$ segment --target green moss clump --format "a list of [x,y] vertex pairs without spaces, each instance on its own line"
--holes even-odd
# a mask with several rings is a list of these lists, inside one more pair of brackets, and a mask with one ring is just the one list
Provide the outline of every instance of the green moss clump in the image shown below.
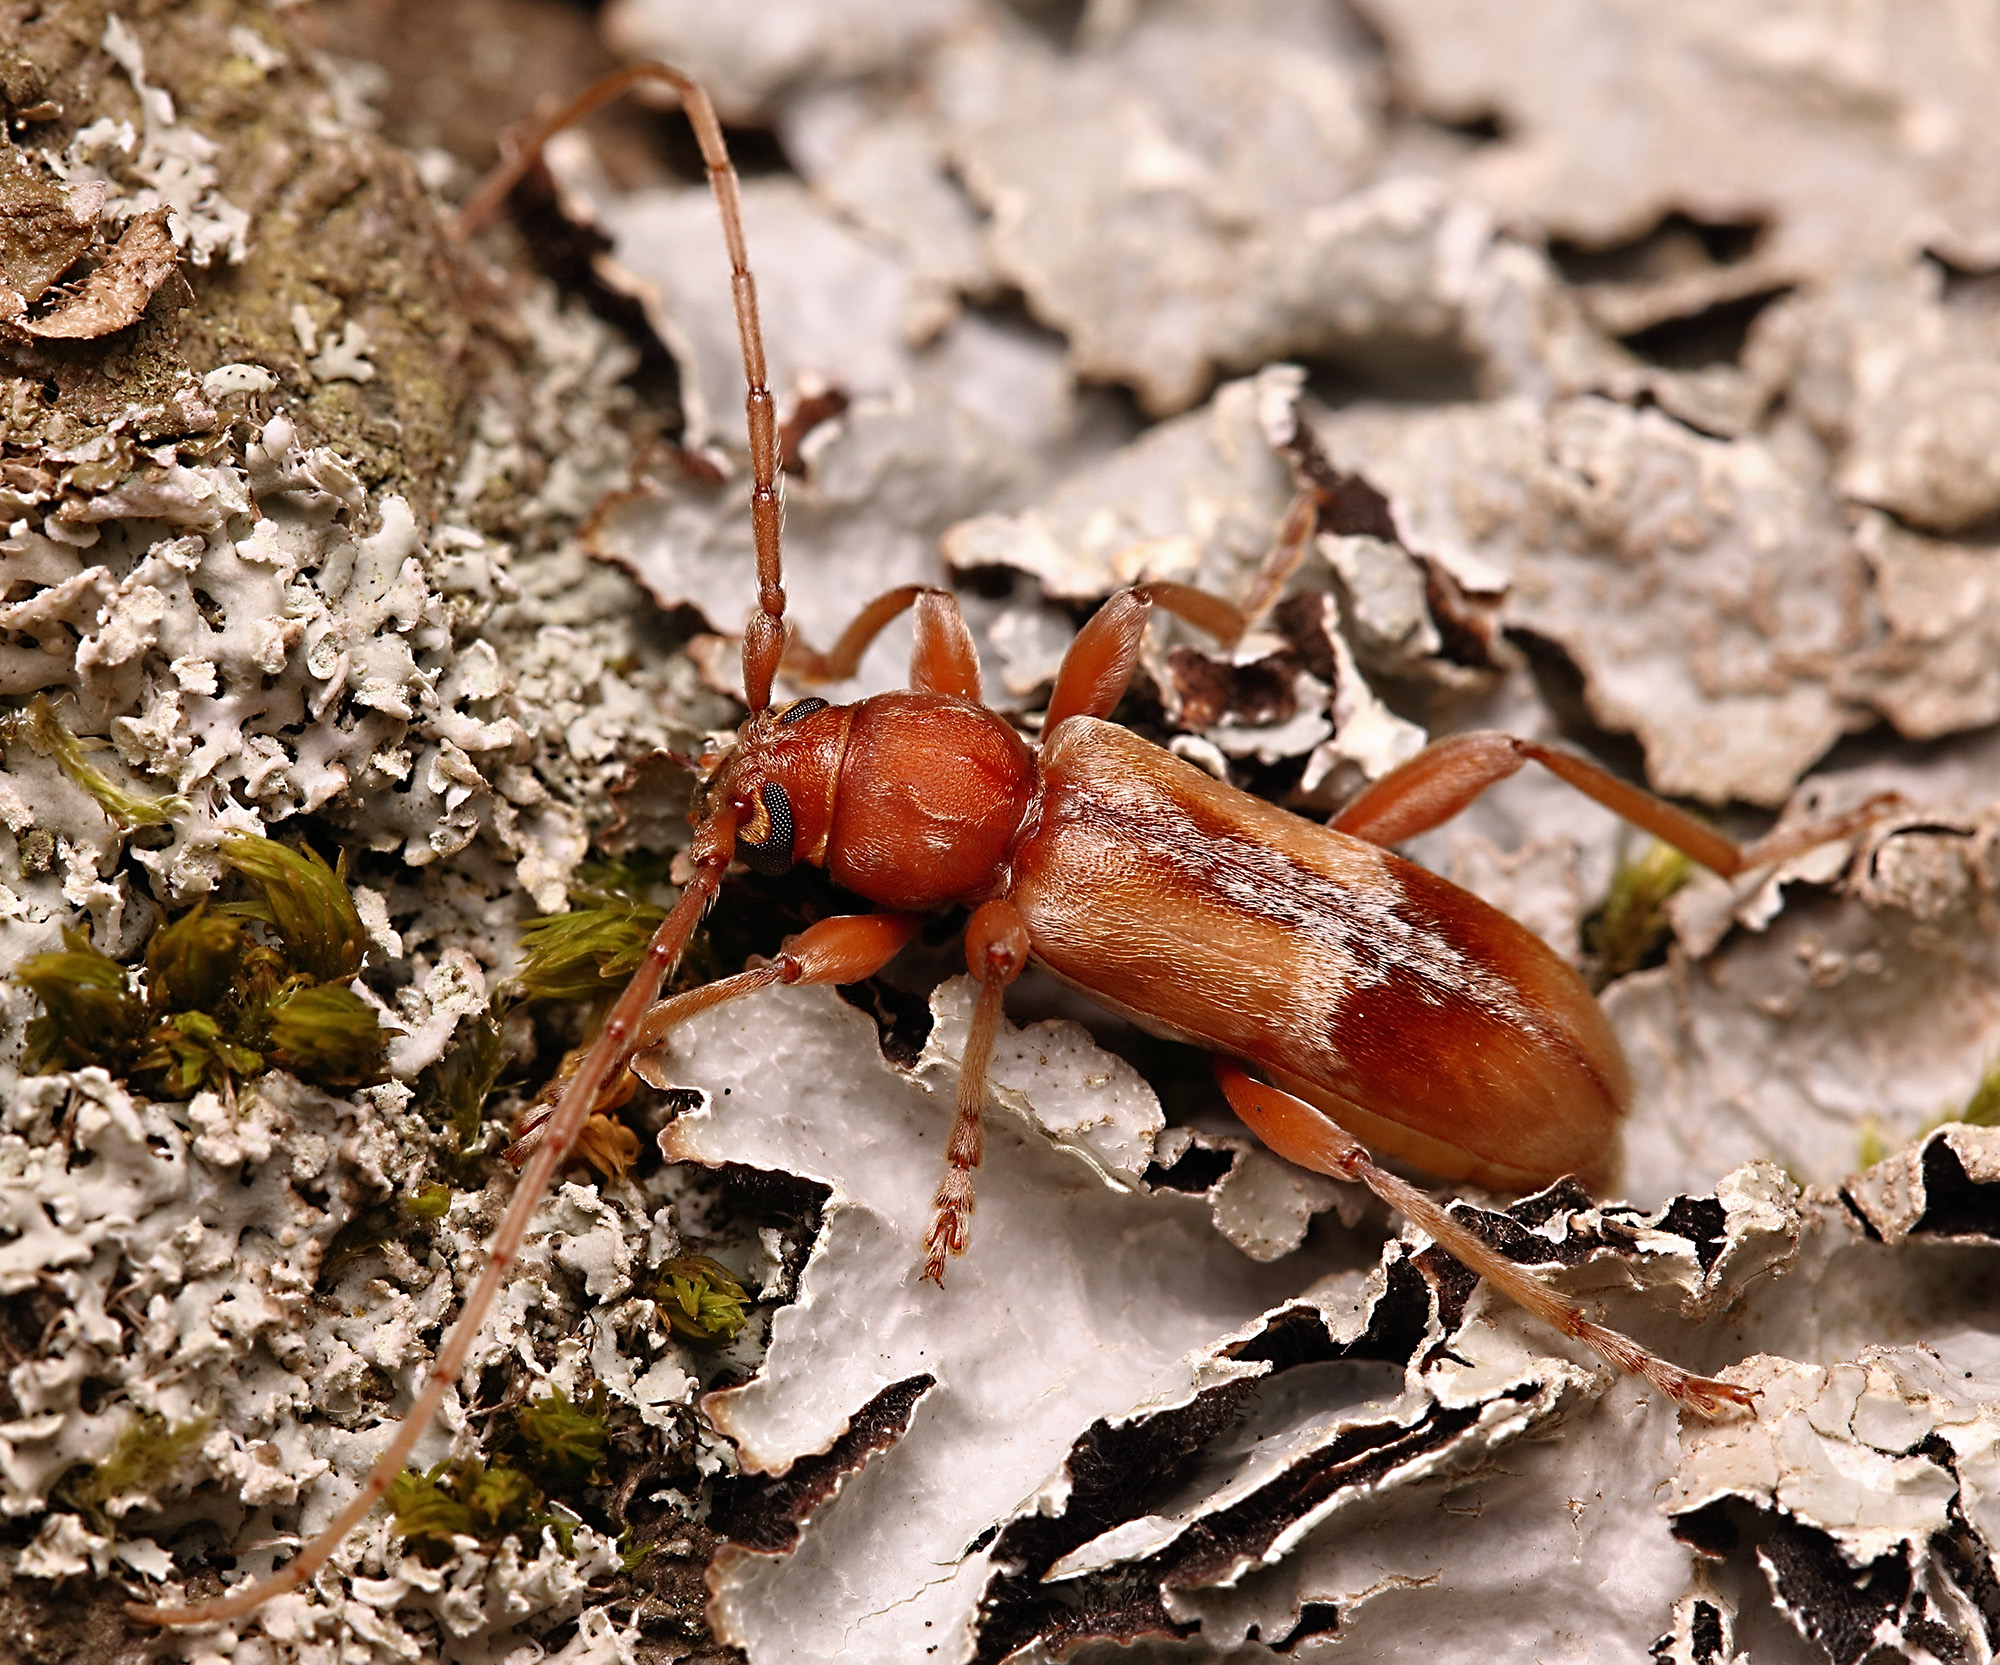
[[667,911],[643,899],[654,875],[635,867],[595,866],[582,869],[582,882],[571,894],[575,905],[570,912],[536,917],[523,923],[523,962],[516,981],[527,1000],[601,1000],[614,996],[641,965],[647,944]]
[[129,1047],[146,1029],[146,1003],[133,986],[127,969],[94,947],[83,933],[67,927],[63,930],[64,950],[25,957],[10,979],[34,993],[44,1010],[29,1022],[23,1066],[30,1073],[87,1067]]
[[449,1050],[421,1076],[418,1091],[419,1103],[432,1119],[450,1130],[460,1153],[469,1151],[478,1139],[484,1104],[497,1085],[511,1059],[498,1011],[503,1005],[497,997],[485,1015],[461,1019]]
[[[637,861],[624,864],[592,864],[580,869],[571,912],[533,917],[522,924],[522,964],[515,977],[496,992],[484,1018],[461,1022],[452,1047],[423,1075],[419,1097],[437,1121],[453,1130],[460,1152],[470,1150],[478,1137],[483,1108],[512,1058],[503,1034],[506,1014],[518,1004],[546,1001],[582,1001],[607,1006],[642,963],[646,949],[666,910],[646,900],[647,892],[666,879],[665,862]],[[602,1172],[619,1175],[636,1155],[636,1141],[601,1132],[586,1137],[577,1151]]]
[[148,983],[169,992],[173,1001],[188,1009],[208,1009],[225,1001],[247,946],[245,927],[234,919],[208,912],[205,901],[156,931],[146,945],[144,957]]
[[426,1473],[410,1467],[392,1481],[385,1498],[394,1518],[394,1530],[408,1540],[410,1549],[429,1565],[438,1565],[454,1553],[453,1537],[471,1537],[489,1546],[512,1534],[556,1525],[567,1539],[567,1524],[546,1512],[544,1495],[527,1474],[507,1464],[476,1459],[440,1463]]
[[682,1256],[665,1263],[651,1296],[677,1336],[700,1345],[717,1346],[731,1342],[747,1321],[748,1292],[727,1268],[707,1256]]
[[423,1221],[441,1219],[449,1212],[452,1194],[449,1186],[440,1183],[424,1187],[406,1200],[403,1205],[404,1211],[410,1219]]
[[222,843],[223,858],[257,891],[257,899],[213,908],[204,902],[152,932],[138,968],[125,967],[96,949],[81,932],[66,930],[64,952],[30,956],[11,975],[36,995],[43,1011],[30,1022],[24,1064],[32,1071],[99,1065],[160,1098],[184,1099],[205,1088],[219,1091],[277,1065],[324,1089],[342,1090],[381,1081],[386,1036],[374,1008],[346,985],[360,968],[366,937],[340,867],[261,838],[230,834]]
[[1636,859],[1622,862],[1615,873],[1603,905],[1583,923],[1583,936],[1594,987],[1599,989],[1651,962],[1666,940],[1670,927],[1665,904],[1693,875],[1695,864],[1681,852],[1656,839]]
[[221,840],[222,858],[260,893],[258,901],[233,904],[221,911],[233,916],[258,920],[274,929],[294,967],[316,983],[344,983],[360,972],[368,938],[345,879],[345,852],[333,868],[309,848],[301,853],[271,839],[232,833]]
[[156,1494],[171,1481],[189,1455],[199,1448],[211,1424],[206,1417],[173,1428],[158,1414],[142,1414],[122,1429],[109,1456],[90,1468],[72,1469],[54,1488],[52,1497],[84,1514],[97,1532],[110,1536],[114,1529],[108,1512],[110,1505],[124,1496]]
[[344,985],[296,985],[266,1009],[271,1061],[308,1080],[330,1087],[354,1087],[380,1080],[384,1036],[373,1007]]
[[552,1388],[547,1396],[522,1406],[516,1414],[516,1427],[522,1441],[528,1465],[554,1484],[572,1485],[600,1481],[609,1452],[609,1427],[606,1391],[600,1382],[583,1400],[572,1402],[561,1388]]
[[550,1527],[565,1555],[572,1552],[570,1519],[549,1511],[543,1485],[559,1489],[600,1482],[609,1453],[608,1395],[601,1383],[582,1399],[574,1402],[558,1387],[513,1414],[508,1456],[444,1462],[423,1473],[410,1467],[392,1483],[386,1498],[397,1530],[427,1564],[437,1565],[452,1553],[454,1537],[471,1537],[488,1546],[509,1535]]
[[214,1086],[255,1075],[264,1068],[264,1056],[233,1041],[216,1019],[198,1010],[175,1014],[148,1032],[145,1046],[131,1065],[132,1076],[149,1079],[163,1097],[178,1099],[190,1097],[206,1084]]

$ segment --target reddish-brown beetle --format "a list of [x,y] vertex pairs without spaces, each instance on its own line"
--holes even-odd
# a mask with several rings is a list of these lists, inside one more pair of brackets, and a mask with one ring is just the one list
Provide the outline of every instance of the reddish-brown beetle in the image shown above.
[[[639,79],[667,81],[683,98],[722,214],[745,369],[759,604],[743,638],[748,717],[733,748],[707,761],[693,816],[692,877],[545,1122],[481,1273],[410,1410],[359,1493],[320,1536],[263,1584],[190,1608],[129,1607],[142,1620],[186,1626],[240,1615],[310,1577],[385,1493],[454,1382],[544,1194],[605,1088],[691,1014],[775,983],[853,983],[880,971],[934,908],[970,904],[966,959],[980,991],[961,1070],[946,1173],[935,1200],[925,1275],[937,1282],[968,1240],[987,1066],[1006,988],[1033,959],[1148,1030],[1208,1048],[1230,1104],[1273,1150],[1308,1167],[1367,1185],[1473,1270],[1546,1321],[1703,1413],[1750,1399],[1742,1388],[1685,1372],[1597,1324],[1373,1161],[1362,1142],[1447,1178],[1520,1191],[1572,1173],[1603,1183],[1612,1176],[1630,1081],[1616,1039],[1581,980],[1539,938],[1491,907],[1385,848],[1444,821],[1531,758],[1709,868],[1729,876],[1854,828],[1869,812],[1742,849],[1674,808],[1570,754],[1491,732],[1436,743],[1368,790],[1324,828],[1241,793],[1106,721],[1131,676],[1151,606],[1160,605],[1224,636],[1241,631],[1246,615],[1210,596],[1165,583],[1124,591],[1099,609],[1067,652],[1034,749],[982,702],[975,646],[949,593],[910,586],[876,600],[825,657],[793,650],[792,667],[836,680],[893,617],[915,612],[911,689],[838,707],[813,697],[774,707],[771,688],[787,652],[780,544],[779,439],[733,172],[713,108],[699,86],[665,65],[639,65],[602,83],[547,122],[463,213],[474,226],[498,203],[549,135]],[[820,921],[770,963],[655,1004],[658,993],[735,858],[770,873],[807,861],[887,912]]]

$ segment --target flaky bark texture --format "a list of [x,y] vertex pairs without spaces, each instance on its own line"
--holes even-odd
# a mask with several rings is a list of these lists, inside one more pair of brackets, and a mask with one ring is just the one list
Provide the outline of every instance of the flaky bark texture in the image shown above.
[[[2000,578],[2000,289],[1990,98],[2000,25],[1976,8],[1271,0],[768,0],[748,19],[706,0],[0,2],[0,1513],[0,1652],[34,1662],[878,1660],[1991,1660],[2000,1649]],[[1120,720],[1195,766],[1321,820],[1439,734],[1493,726],[1582,748],[1749,837],[1893,796],[1864,828],[1734,882],[1690,873],[1529,771],[1403,852],[1508,911],[1590,979],[1635,1079],[1617,1185],[1461,1203],[1465,1228],[1681,1363],[1758,1389],[1754,1413],[1704,1424],[1539,1328],[1353,1189],[1277,1161],[1229,1118],[1197,1055],[1144,1037],[1034,970],[1008,996],[969,1252],[937,1290],[918,1280],[973,997],[949,918],[857,991],[770,989],[693,1021],[588,1131],[400,1494],[302,1590],[222,1629],[154,1639],[119,1616],[125,1597],[197,1599],[278,1564],[352,1496],[459,1309],[514,1180],[499,1152],[672,900],[694,756],[741,717],[734,637],[755,605],[735,331],[715,215],[678,118],[627,108],[557,141],[502,223],[468,249],[447,228],[510,120],[642,55],[702,77],[731,123],[785,442],[790,618],[821,649],[866,597],[904,582],[956,587],[995,703],[1032,735],[1062,654],[1097,601],[1146,578],[1245,595],[1303,490],[1312,522],[1285,596],[1231,649],[1159,617]],[[680,981],[726,976],[850,901],[818,877],[731,876]],[[286,868],[316,901],[289,914],[249,877],[243,834],[345,862]],[[892,633],[837,699],[902,683],[906,649]]]

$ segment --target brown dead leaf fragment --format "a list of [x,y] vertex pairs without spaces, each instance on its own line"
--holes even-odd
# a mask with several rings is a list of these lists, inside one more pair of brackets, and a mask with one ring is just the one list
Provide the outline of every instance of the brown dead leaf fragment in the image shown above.
[[0,285],[12,295],[0,294],[0,307],[13,316],[40,299],[62,274],[91,244],[105,191],[96,184],[71,190],[30,167],[20,153],[9,150],[0,151]]
[[42,318],[22,321],[18,327],[28,334],[43,339],[82,340],[106,336],[138,322],[154,295],[176,268],[176,253],[167,228],[168,209],[158,208],[132,220],[105,261],[86,280],[78,292]]

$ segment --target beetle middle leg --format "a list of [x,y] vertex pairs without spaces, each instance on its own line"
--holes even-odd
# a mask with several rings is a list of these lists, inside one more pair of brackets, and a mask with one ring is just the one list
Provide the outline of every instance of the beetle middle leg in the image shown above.
[[997,899],[980,904],[968,923],[966,937],[967,966],[980,987],[959,1073],[954,1120],[947,1147],[947,1173],[936,1194],[926,1244],[926,1278],[941,1285],[947,1258],[962,1254],[967,1245],[974,1197],[971,1173],[983,1159],[982,1117],[986,1093],[986,1079],[1006,989],[1024,970],[1032,947],[1029,930],[1019,911],[1008,901]]

